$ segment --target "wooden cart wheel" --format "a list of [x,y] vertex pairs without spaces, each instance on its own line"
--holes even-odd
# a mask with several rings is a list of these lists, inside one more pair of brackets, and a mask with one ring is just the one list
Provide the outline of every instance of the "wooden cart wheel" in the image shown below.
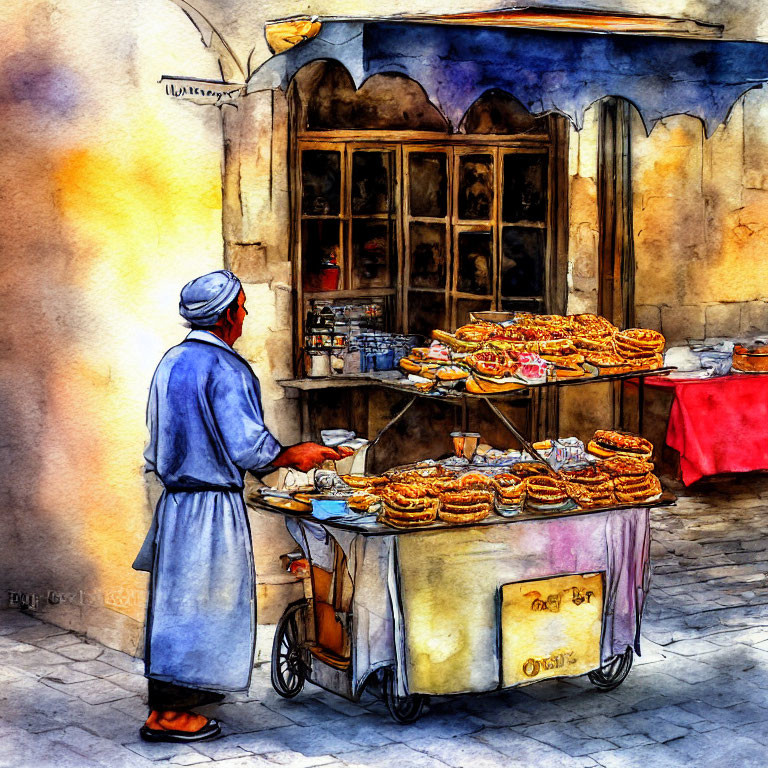
[[626,651],[622,654],[614,657],[606,664],[598,669],[588,673],[589,681],[601,691],[609,691],[614,689],[622,683],[631,669],[633,662],[633,651],[631,647],[627,647]]
[[301,643],[298,623],[301,618],[301,611],[306,608],[306,603],[300,602],[288,607],[278,622],[274,638],[271,659],[271,678],[272,686],[279,695],[286,698],[293,698],[302,690],[306,677],[306,664]]
[[394,670],[388,667],[384,672],[383,687],[384,699],[388,710],[392,718],[400,724],[409,724],[415,722],[420,716],[427,697],[420,694],[413,694],[402,697],[398,695]]

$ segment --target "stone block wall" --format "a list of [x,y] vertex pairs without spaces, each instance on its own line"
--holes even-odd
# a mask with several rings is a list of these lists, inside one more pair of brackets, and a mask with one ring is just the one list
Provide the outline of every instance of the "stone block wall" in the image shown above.
[[586,112],[582,131],[577,131],[571,126],[569,136],[569,160],[568,164],[569,184],[568,299],[568,313],[596,312],[598,299],[598,268],[599,224],[597,202],[597,152],[599,106],[595,105]]
[[638,116],[634,114],[632,150],[634,235],[637,266],[636,295],[636,324],[661,330],[672,344],[687,340],[768,333],[768,130],[768,89],[750,90],[732,109],[729,122],[706,139],[699,119],[688,116],[677,116],[660,121],[647,138]]
[[663,306],[643,305],[637,307],[637,324],[642,327],[652,328],[663,332],[669,345],[683,343],[687,340],[702,340],[706,338],[753,336],[762,333],[768,335],[768,300],[756,300],[754,301],[714,303],[698,305]]

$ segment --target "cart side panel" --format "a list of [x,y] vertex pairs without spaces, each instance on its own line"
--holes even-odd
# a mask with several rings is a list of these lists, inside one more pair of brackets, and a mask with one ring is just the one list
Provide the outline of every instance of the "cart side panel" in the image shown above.
[[600,667],[600,647],[603,613],[603,573],[559,577],[506,584],[501,587],[500,627],[501,631],[502,686],[506,687],[566,675],[580,675]]
[[[503,526],[467,527],[398,536],[397,566],[404,652],[405,687],[409,693],[440,694],[490,691],[502,686],[498,596],[504,584],[579,574],[606,574],[601,604],[603,662],[615,653],[614,648],[624,650],[635,642],[644,592],[637,580],[648,554],[642,546],[647,510],[630,509],[595,513],[578,517],[531,520]],[[579,673],[601,666],[601,621],[588,621],[582,630],[584,637],[578,651],[590,661]],[[579,674],[564,670],[563,675]]]

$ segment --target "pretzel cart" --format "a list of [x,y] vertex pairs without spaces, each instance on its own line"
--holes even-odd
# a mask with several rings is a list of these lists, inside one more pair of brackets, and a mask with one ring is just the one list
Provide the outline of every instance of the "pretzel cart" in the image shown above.
[[416,721],[427,697],[493,691],[553,678],[587,674],[597,688],[610,691],[625,680],[639,647],[641,616],[649,585],[649,507],[673,503],[667,495],[648,505],[539,514],[525,512],[508,518],[494,514],[474,525],[450,525],[437,521],[422,527],[396,530],[372,517],[319,520],[300,502],[264,497],[250,502],[258,508],[282,514],[301,551],[285,557],[288,568],[303,581],[305,597],[287,607],[277,626],[272,655],[272,683],[277,692],[288,699],[299,694],[306,680],[355,702],[367,688],[381,695],[396,722]]
[[[370,448],[423,396],[462,407],[462,432],[453,433],[455,456],[392,469],[383,476],[337,474],[339,496],[360,487],[362,500],[335,498],[324,488],[313,495],[278,498],[265,491],[251,503],[282,515],[301,552],[288,557],[288,567],[304,583],[304,598],[288,607],[277,626],[272,655],[272,683],[279,694],[296,697],[306,680],[354,701],[368,688],[380,692],[393,718],[402,723],[417,719],[427,697],[494,691],[559,677],[586,675],[597,688],[610,691],[626,679],[639,646],[642,611],[649,587],[650,507],[672,503],[653,474],[652,445],[640,436],[598,429],[588,446],[574,437],[532,443],[537,417],[528,419],[527,438],[500,409],[496,402],[526,397],[534,404],[546,391],[555,416],[553,431],[559,437],[559,389],[565,386],[636,379],[640,387],[638,423],[642,432],[642,377],[670,371],[663,367],[664,336],[647,328],[620,331],[604,318],[593,315],[558,316],[517,314],[479,318],[451,333],[435,330],[430,348],[416,348],[398,364],[411,377],[406,381],[378,381],[378,385],[410,391],[410,399],[369,443]],[[479,434],[468,432],[468,404],[483,402],[525,451],[478,449]]]

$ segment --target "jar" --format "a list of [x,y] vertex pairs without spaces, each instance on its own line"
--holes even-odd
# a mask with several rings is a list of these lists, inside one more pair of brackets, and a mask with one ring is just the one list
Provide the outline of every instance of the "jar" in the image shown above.
[[331,372],[330,358],[329,353],[317,351],[309,351],[309,369],[307,373],[308,377],[322,377],[329,376]]

